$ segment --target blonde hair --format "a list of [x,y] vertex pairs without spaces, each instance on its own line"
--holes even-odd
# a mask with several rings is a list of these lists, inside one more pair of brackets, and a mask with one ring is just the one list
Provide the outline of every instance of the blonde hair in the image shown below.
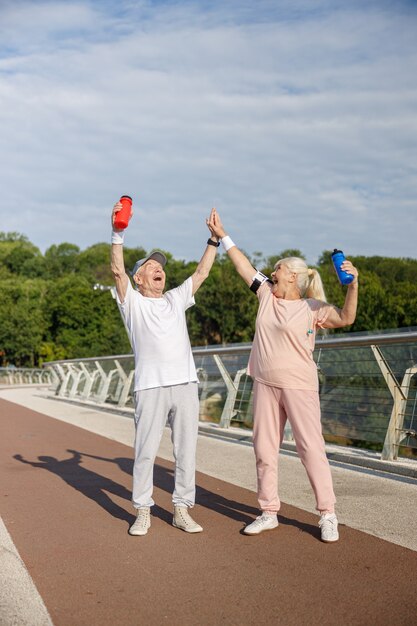
[[281,264],[285,264],[288,269],[297,275],[297,286],[300,292],[301,297],[306,298],[314,298],[325,302],[326,298],[322,281],[319,272],[315,269],[308,267],[304,260],[298,257],[286,257],[278,261],[275,266],[276,267]]

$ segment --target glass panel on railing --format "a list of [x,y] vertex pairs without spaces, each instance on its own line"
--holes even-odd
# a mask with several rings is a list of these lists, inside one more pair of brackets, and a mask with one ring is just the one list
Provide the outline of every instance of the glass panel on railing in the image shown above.
[[[341,335],[340,340],[334,335],[328,337],[332,342],[339,341],[339,347],[326,347],[326,338],[318,342],[314,357],[318,366],[323,430],[326,441],[381,450],[384,442],[393,407],[393,397],[378,361],[383,361],[399,385],[403,383],[406,372],[417,365],[417,342],[414,336],[404,343],[390,343],[398,340],[400,329],[392,339],[389,333],[362,333]],[[230,416],[230,425],[245,428],[252,428],[252,380],[243,371],[247,365],[251,345],[236,344],[228,346],[210,346],[192,349],[199,377],[200,420],[219,423],[232,384],[238,387],[231,392],[236,395]],[[123,356],[81,360],[88,372],[76,385],[75,395],[84,397],[87,390],[89,400],[120,406],[133,407],[134,379],[129,377],[134,367],[133,355]],[[406,391],[408,398],[401,417],[403,438],[399,452],[404,455],[417,455],[417,399],[417,375],[409,374]],[[361,342],[369,337],[369,345],[354,347],[355,336]],[[74,374],[63,395],[69,396],[74,380]],[[77,363],[72,364],[74,372],[78,371]],[[371,345],[379,347],[374,352]],[[0,377],[6,376],[0,372]]]

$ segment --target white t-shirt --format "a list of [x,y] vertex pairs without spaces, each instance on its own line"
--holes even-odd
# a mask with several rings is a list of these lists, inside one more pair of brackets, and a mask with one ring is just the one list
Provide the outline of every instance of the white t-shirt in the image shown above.
[[124,303],[117,298],[118,306],[125,323],[135,358],[135,376],[134,391],[198,381],[197,375],[186,324],[185,311],[195,303],[192,293],[192,278],[190,277],[177,288],[168,291],[160,298],[145,297],[133,288],[129,280]]

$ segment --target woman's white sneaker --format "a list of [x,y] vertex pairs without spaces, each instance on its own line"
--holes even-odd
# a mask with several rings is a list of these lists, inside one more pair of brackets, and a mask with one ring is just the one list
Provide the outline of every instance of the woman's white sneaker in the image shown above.
[[276,514],[269,514],[263,513],[262,515],[257,517],[253,522],[244,528],[243,533],[249,535],[255,535],[267,530],[271,530],[276,528],[279,524]]
[[339,537],[338,528],[338,521],[336,515],[333,513],[327,513],[322,515],[319,522],[319,526],[321,530],[321,540],[324,542],[329,543],[338,541]]

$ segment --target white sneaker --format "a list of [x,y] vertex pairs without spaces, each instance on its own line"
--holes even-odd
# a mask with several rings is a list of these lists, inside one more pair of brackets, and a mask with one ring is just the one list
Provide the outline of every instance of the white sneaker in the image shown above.
[[329,543],[338,541],[339,537],[338,528],[338,521],[336,515],[333,513],[327,513],[322,515],[319,522],[319,526],[321,530],[321,540],[324,542]]
[[272,514],[262,513],[262,515],[257,517],[252,523],[246,526],[243,530],[244,534],[251,535],[255,535],[267,530],[271,530],[278,527],[279,523],[276,514]]
[[146,535],[151,525],[150,513],[150,509],[151,508],[147,507],[137,509],[137,517],[133,525],[129,529],[129,534],[135,536],[141,536]]
[[203,529],[200,525],[195,522],[188,512],[188,508],[184,506],[174,506],[174,514],[172,524],[175,527],[185,531],[189,533],[198,533],[203,531]]

